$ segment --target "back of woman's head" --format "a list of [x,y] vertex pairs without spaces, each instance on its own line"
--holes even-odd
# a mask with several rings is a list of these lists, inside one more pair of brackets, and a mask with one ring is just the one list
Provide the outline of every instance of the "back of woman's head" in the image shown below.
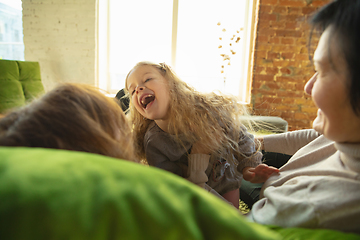
[[325,6],[318,12],[313,17],[311,21],[315,29],[319,30],[321,32],[328,28],[331,28],[333,38],[338,47],[338,48],[343,55],[348,67],[349,77],[348,85],[350,102],[355,113],[360,114],[360,57],[359,59],[360,51],[360,0],[336,0]]
[[0,145],[5,146],[21,146],[63,149],[95,153],[118,158],[133,159],[133,146],[131,143],[131,128],[120,106],[112,99],[107,97],[94,87],[86,85],[68,83],[60,86],[47,93],[42,97],[34,101],[21,109],[13,111],[0,120]]

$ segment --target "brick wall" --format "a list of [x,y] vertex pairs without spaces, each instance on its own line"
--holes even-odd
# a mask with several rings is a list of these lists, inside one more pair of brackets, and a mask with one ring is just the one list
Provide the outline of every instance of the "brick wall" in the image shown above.
[[32,61],[38,61],[40,64],[42,80],[47,91],[52,88],[59,82],[77,82],[95,85],[96,33],[96,0],[22,0],[23,12],[23,27],[25,50],[25,60]]
[[[311,128],[313,120],[316,116],[317,109],[312,102],[310,97],[305,94],[303,90],[306,82],[314,73],[313,67],[309,57],[309,52],[312,54],[314,49],[308,50],[309,29],[308,20],[312,13],[325,4],[330,0],[260,0],[258,17],[256,41],[255,46],[252,91],[252,97],[251,101],[255,115],[262,115],[279,116],[288,121],[289,125],[289,130],[293,130]],[[316,37],[311,45],[315,48],[318,40]]]

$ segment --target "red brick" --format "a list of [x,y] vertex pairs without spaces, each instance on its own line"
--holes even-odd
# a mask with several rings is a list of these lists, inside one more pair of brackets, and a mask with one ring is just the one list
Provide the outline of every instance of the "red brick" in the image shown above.
[[307,64],[304,64],[304,61],[300,60],[296,60],[298,61],[292,61],[290,65],[297,68],[301,68],[305,66]]
[[294,78],[293,77],[283,76],[278,76],[277,78],[276,76],[276,81],[281,82],[294,82]]
[[311,6],[315,7],[319,7],[323,6],[331,1],[329,0],[313,0],[311,4]]
[[268,51],[272,49],[272,46],[269,44],[265,43],[261,43],[259,42],[256,47],[256,50],[263,50]]
[[295,99],[295,102],[293,103],[300,105],[308,104],[308,100],[304,98],[299,98]]
[[272,90],[276,89],[276,90],[280,89],[279,83],[278,85],[276,82],[272,81],[270,82],[268,82],[264,85],[268,88],[266,89],[274,89]]
[[279,110],[294,111],[298,110],[298,107],[297,106],[287,105],[279,105],[275,107],[277,108],[275,109]]
[[272,13],[273,11],[273,6],[271,5],[261,5],[259,11],[261,13]]
[[289,61],[280,60],[276,60],[273,62],[273,66],[276,67],[285,67],[289,66]]
[[315,113],[317,112],[317,108],[314,106],[305,106],[307,105],[303,106],[305,105],[301,106],[301,111],[307,113]]
[[280,54],[277,52],[268,52],[267,55],[267,59],[280,59]]
[[297,22],[285,22],[285,29],[288,30],[297,30],[300,26],[298,25],[301,25]]
[[[266,29],[270,28],[270,21],[265,21],[261,19],[261,20],[258,21],[258,30],[259,30],[263,31],[261,30]],[[260,31],[258,31],[259,34]]]
[[309,119],[309,120],[313,121],[317,116],[317,112],[313,112],[315,113],[308,113]]
[[278,0],[261,0],[261,5],[277,5],[278,4]]
[[279,69],[275,67],[266,67],[265,71],[266,71],[267,74],[275,75],[276,74],[279,72]]
[[279,0],[279,6],[298,7],[302,7],[306,6],[306,1],[302,0]]
[[281,29],[285,29],[285,22],[280,22],[276,21],[275,23],[274,21],[270,23],[269,26],[271,28],[274,30]]
[[307,45],[308,41],[308,38],[304,36],[305,37],[303,37],[296,39],[296,44],[299,45]]
[[286,44],[287,46],[287,44],[291,45],[294,44],[294,38],[281,38],[281,44]]
[[307,54],[296,54],[295,59],[296,60],[308,61],[309,59],[309,55]]
[[255,58],[266,58],[267,55],[267,51],[255,51],[255,56],[254,54]]
[[311,127],[312,124],[308,122],[310,121],[306,120],[299,120],[295,119],[294,122],[294,123],[297,128],[304,129]]
[[271,37],[275,35],[275,32],[276,30],[268,28],[264,29],[262,29],[262,30],[258,32],[258,36],[267,36]]
[[277,19],[277,15],[275,14],[264,13],[260,12],[259,17],[262,21],[276,21]]
[[252,87],[253,89],[253,94],[255,94],[256,93],[255,89],[259,89],[260,88],[262,83],[258,81],[253,81]]
[[285,104],[294,105],[295,99],[293,98],[283,98],[282,100],[283,104]]
[[259,58],[255,58],[254,63],[255,66],[260,66],[258,65],[263,66],[269,66],[273,65],[273,62],[270,60]]
[[253,106],[257,109],[269,109],[270,105],[270,104],[266,102],[260,102],[262,103],[257,103]]
[[308,48],[306,47],[302,47],[300,51],[300,53],[304,53],[308,54]]
[[294,118],[294,112],[288,111],[284,112],[279,116],[285,119],[289,119]]
[[311,14],[316,11],[316,7],[304,7],[303,9],[302,7],[302,12],[304,15],[308,15]]
[[262,70],[263,72],[265,68],[260,66],[255,66],[254,69],[254,73],[256,73],[261,74]]
[[302,16],[294,15],[279,15],[278,20],[279,21],[294,22],[300,22],[304,21],[304,20]]
[[255,80],[258,81],[274,81],[274,76],[272,75],[266,75],[254,74],[254,82]]
[[277,30],[275,31],[277,36],[288,37],[300,37],[304,34],[300,31],[288,30]]
[[309,118],[308,114],[303,113],[299,112],[296,112],[294,117],[299,120],[309,120]]
[[300,93],[296,91],[287,90],[285,91],[279,91],[275,94],[277,94],[277,96],[282,97],[300,97],[302,96],[302,92],[300,92]]
[[290,68],[286,67],[287,68],[282,68],[280,69],[281,73],[289,75],[292,74],[292,70]]
[[261,89],[257,89],[257,93],[258,93],[264,96],[275,96],[276,94],[273,90]]
[[281,53],[281,57],[285,60],[286,59],[293,59],[294,57],[294,53],[288,52],[290,53]]
[[260,42],[264,42],[268,43],[269,39],[268,36],[257,36],[257,41]]
[[278,6],[274,6],[273,9],[273,13],[276,13],[283,14],[287,13],[287,7],[281,6],[282,7]]
[[281,98],[269,97],[263,97],[263,100],[270,103],[275,104],[273,103],[278,104],[282,103],[282,99]]
[[298,7],[289,7],[288,10],[288,14],[293,15],[301,16],[303,15],[302,12],[302,8]]
[[296,84],[295,89],[299,91],[303,91],[304,89],[305,84],[301,83],[302,84]]
[[280,38],[278,37],[270,37],[269,43],[272,44],[279,44],[280,42]]

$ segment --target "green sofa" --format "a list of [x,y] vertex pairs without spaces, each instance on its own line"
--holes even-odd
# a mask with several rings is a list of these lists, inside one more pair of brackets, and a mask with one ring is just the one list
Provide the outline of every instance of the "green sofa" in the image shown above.
[[[319,229],[315,230],[298,228],[282,228],[274,226],[265,226],[249,222],[235,209],[217,198],[185,180],[165,171],[131,162],[89,153],[51,149],[16,147],[0,147],[0,239],[32,239],[36,240],[77,239],[152,239],[158,240],[185,239],[296,239],[300,240],[323,239],[360,239],[359,235],[343,233],[336,231]],[[0,60],[0,113],[24,105],[27,101],[45,92],[41,82],[39,65],[35,62]]]
[[44,93],[44,88],[42,82],[41,83],[40,67],[38,62],[22,61],[4,60],[0,60],[0,113],[3,113],[9,109],[10,109],[22,106],[28,101],[30,101],[35,98]]
[[348,234],[330,230],[315,230],[296,228],[285,229],[272,226],[265,226],[249,222],[235,209],[204,190],[177,176],[162,170],[126,161],[89,153],[52,149],[13,147],[0,147],[0,239],[70,239],[191,239],[307,239],[360,239],[358,235]]

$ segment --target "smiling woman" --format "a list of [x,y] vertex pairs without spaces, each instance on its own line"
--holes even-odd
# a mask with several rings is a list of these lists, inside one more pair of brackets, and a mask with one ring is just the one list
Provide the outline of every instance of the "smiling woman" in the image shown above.
[[348,63],[346,62],[344,52],[337,46],[340,46],[341,38],[334,28],[330,26],[324,32],[321,37],[316,51],[314,57],[314,64],[317,72],[308,82],[305,87],[305,92],[311,95],[315,104],[318,108],[318,114],[313,123],[313,128],[317,131],[333,141],[342,142],[360,142],[360,117],[357,113],[358,109],[353,107],[350,100],[351,98],[350,88],[351,76],[348,70]]
[[360,19],[357,15],[360,11],[360,0],[338,0],[327,5],[315,15],[312,21],[314,27],[322,33],[319,43],[314,55],[314,64],[317,71],[305,86],[305,92],[311,96],[318,109],[318,114],[313,124],[313,130],[294,131],[283,134],[264,136],[262,148],[266,151],[282,153],[294,156],[280,169],[280,175],[270,177],[263,185],[259,201],[255,203],[249,215],[249,219],[259,223],[289,227],[328,228],[351,232],[360,233],[360,141],[360,59],[360,34],[358,30],[360,26]]

